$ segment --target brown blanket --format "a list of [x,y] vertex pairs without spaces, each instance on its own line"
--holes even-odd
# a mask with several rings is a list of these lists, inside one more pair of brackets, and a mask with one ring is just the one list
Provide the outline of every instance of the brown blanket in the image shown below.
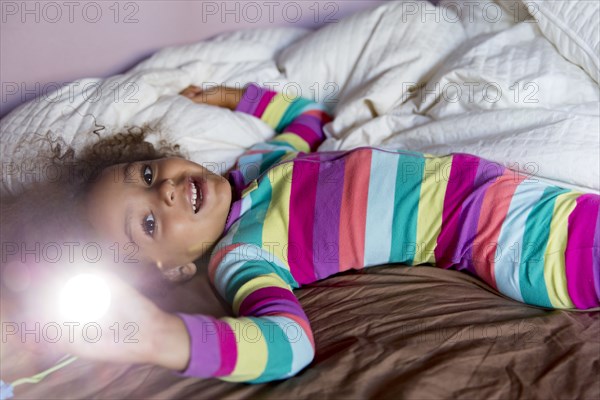
[[[311,322],[317,347],[315,359],[309,367],[288,380],[255,385],[179,377],[164,369],[148,366],[130,366],[96,363],[79,360],[35,385],[22,385],[16,389],[16,398],[142,398],[146,399],[191,398],[209,399],[222,398],[298,399],[303,398],[377,398],[435,399],[439,398],[486,399],[600,399],[600,312],[549,311],[525,305],[503,297],[480,281],[463,273],[427,267],[383,266],[359,272],[346,272],[295,291]],[[178,288],[165,288],[159,297],[163,308],[185,312],[210,313],[217,316],[228,315],[227,307],[216,295],[203,275]],[[28,357],[22,355],[17,362],[2,366],[3,377],[27,370]]]

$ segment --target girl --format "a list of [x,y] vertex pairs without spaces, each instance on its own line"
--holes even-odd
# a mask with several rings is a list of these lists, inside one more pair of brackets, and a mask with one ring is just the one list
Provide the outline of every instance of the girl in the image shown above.
[[277,136],[246,151],[225,178],[180,157],[114,164],[89,183],[84,202],[85,215],[97,233],[113,242],[136,244],[138,257],[175,281],[184,280],[196,272],[195,260],[210,253],[209,278],[223,298],[231,305],[236,318],[217,319],[207,315],[167,314],[127,285],[114,280],[112,289],[127,306],[115,311],[121,319],[138,321],[141,338],[135,347],[112,344],[72,344],[70,350],[81,357],[161,365],[188,376],[257,383],[287,378],[299,372],[312,361],[316,350],[309,322],[292,290],[343,271],[390,263],[413,265],[429,264],[463,271],[478,276],[494,288],[520,302],[557,309],[588,309],[600,306],[599,262],[600,197],[547,185],[475,156],[460,154],[439,157],[407,151],[362,147],[350,151],[314,152],[324,139],[323,126],[332,119],[321,106],[303,98],[287,99],[282,95],[252,84],[244,90],[221,88],[208,94],[193,86],[180,93],[193,101],[222,106],[260,118],[276,130]]

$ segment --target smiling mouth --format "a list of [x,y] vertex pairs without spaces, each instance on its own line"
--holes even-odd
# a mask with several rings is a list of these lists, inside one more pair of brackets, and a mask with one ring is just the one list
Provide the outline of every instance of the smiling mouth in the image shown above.
[[194,214],[198,213],[203,203],[203,194],[201,186],[198,182],[191,178],[190,177],[191,191],[191,195],[190,199],[192,207],[192,210]]

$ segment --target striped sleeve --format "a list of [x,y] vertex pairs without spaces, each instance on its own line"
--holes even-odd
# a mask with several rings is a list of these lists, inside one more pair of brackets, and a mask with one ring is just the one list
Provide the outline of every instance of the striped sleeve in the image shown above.
[[534,177],[527,177],[496,163],[468,154],[454,154],[445,158],[451,160],[446,179],[439,180],[444,186],[444,196],[434,202],[431,196],[425,197],[422,210],[430,214],[435,202],[441,210],[438,214],[438,235],[433,238],[434,258],[429,260],[439,267],[466,271],[480,278],[496,290],[522,303],[556,309],[592,309],[600,307],[600,195],[582,193],[543,182]]
[[197,377],[216,377],[225,381],[236,382],[259,383],[288,378],[298,373],[312,361],[315,353],[315,346],[308,318],[292,291],[293,279],[289,271],[283,270],[264,260],[247,261],[248,257],[240,257],[250,250],[239,244],[219,252],[211,261],[209,268],[210,279],[220,293],[232,306],[235,317],[215,318],[211,316],[179,314],[187,327],[191,340],[190,362],[182,375]]
[[269,90],[251,83],[246,89],[235,111],[246,113],[260,119],[274,129],[276,134],[272,139],[253,145],[240,156],[234,168],[241,170],[247,183],[291,152],[314,152],[325,139],[323,127],[333,119],[327,112],[323,104],[314,102],[303,97],[290,98],[284,94]]

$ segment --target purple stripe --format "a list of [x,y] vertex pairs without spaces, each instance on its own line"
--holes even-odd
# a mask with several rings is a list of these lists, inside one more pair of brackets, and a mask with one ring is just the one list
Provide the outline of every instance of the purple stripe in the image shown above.
[[243,200],[239,199],[241,200],[234,201],[232,204],[231,208],[227,217],[224,232],[227,232],[230,228],[233,223],[239,218],[241,211],[241,205]]
[[239,169],[235,169],[230,171],[227,177],[228,180],[233,189],[233,200],[237,200],[241,198],[241,195],[245,186],[243,174]]
[[594,232],[597,222],[600,203],[600,196],[589,194],[579,196],[576,200],[577,205],[568,218],[568,240],[565,255],[567,286],[568,292],[575,306],[580,309],[586,309],[600,305],[594,286],[593,259],[593,252]]
[[250,84],[245,90],[240,101],[234,111],[244,112],[249,114],[254,115],[259,102],[266,90],[254,84]]
[[459,265],[455,267],[458,270],[466,269],[476,275],[478,274],[474,264],[486,263],[486,260],[473,260],[473,246],[481,246],[485,247],[488,243],[482,243],[478,242],[477,234],[482,206],[488,189],[504,172],[505,168],[499,164],[484,159],[480,159],[473,185],[473,193],[463,205],[462,208],[459,226],[463,227],[459,234],[457,246],[453,258],[459,258],[458,252],[462,249],[467,249],[460,261]]
[[318,140],[324,138],[323,129],[323,121],[312,115],[301,114],[301,115],[294,119],[285,131],[288,131],[288,129],[296,124],[302,125],[306,127],[310,130],[312,134],[308,139],[314,140]]
[[241,211],[241,206],[242,202],[241,195],[243,184],[243,177],[241,171],[237,170],[231,170],[227,176],[228,181],[232,188],[232,203],[227,217],[225,226],[224,233],[228,231],[233,223],[239,218]]
[[308,319],[297,299],[291,290],[286,289],[274,286],[269,286],[258,289],[248,295],[242,302],[239,309],[239,316],[255,316],[272,315],[284,313],[289,313],[297,316],[307,321]]
[[[468,198],[471,194],[480,159],[474,156],[466,154],[455,154],[452,159],[449,179],[445,195],[442,216],[442,224],[440,233],[437,239],[437,245],[434,251],[436,263],[435,261],[436,266],[447,269],[456,265],[462,257],[459,254],[465,249],[458,245],[459,238],[463,247],[465,238],[457,236],[462,234],[461,229],[461,217],[463,207],[467,208],[465,212],[471,212],[469,203],[465,202],[473,200]],[[445,173],[443,168],[442,175]],[[442,180],[446,177],[442,176]]]
[[344,159],[330,163],[320,163],[315,208],[315,215],[313,239],[314,264],[318,279],[322,279],[339,272],[339,221],[341,208],[345,166]]
[[190,357],[188,366],[181,374],[185,376],[206,377],[211,377],[219,370],[221,363],[219,332],[212,317],[201,315],[191,315],[180,313],[176,313],[184,322],[190,337]]

